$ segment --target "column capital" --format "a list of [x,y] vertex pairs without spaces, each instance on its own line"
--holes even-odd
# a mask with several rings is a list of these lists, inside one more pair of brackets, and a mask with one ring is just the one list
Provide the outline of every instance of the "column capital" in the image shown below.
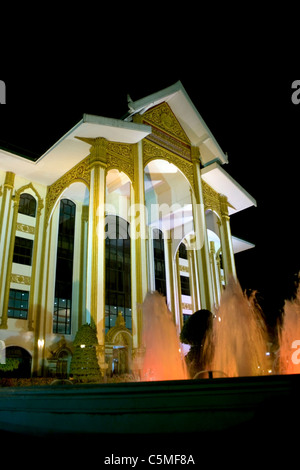
[[192,162],[200,165],[200,152],[199,147],[195,146],[191,146],[191,158]]
[[223,195],[219,195],[220,205],[221,212],[221,216],[228,219],[229,221],[228,205],[229,205],[227,197]]
[[89,158],[90,168],[93,168],[95,166],[100,166],[106,168],[107,164],[107,151],[108,143],[107,139],[100,137],[94,139],[90,150],[90,156]]
[[14,185],[15,173],[8,171],[6,174],[4,184],[4,188],[13,189]]
[[92,138],[80,137],[76,137],[77,139],[82,141],[91,145],[89,159],[89,163],[90,169],[98,165],[106,168],[107,160],[107,156],[108,140],[102,137]]

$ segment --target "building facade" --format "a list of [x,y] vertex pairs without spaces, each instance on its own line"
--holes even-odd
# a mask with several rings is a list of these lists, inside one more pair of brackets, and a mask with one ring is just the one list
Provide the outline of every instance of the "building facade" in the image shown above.
[[5,343],[7,356],[19,357],[26,375],[64,375],[68,373],[72,352],[72,343],[80,325],[91,322],[97,327],[99,364],[103,373],[139,371],[143,355],[142,330],[142,303],[147,292],[157,290],[165,296],[179,332],[187,316],[202,308],[214,311],[218,304],[222,290],[231,276],[236,276],[234,254],[253,245],[231,236],[230,216],[255,204],[255,200],[222,168],[227,159],[188,96],[180,81],[166,89],[135,102],[128,100],[129,112],[122,120],[87,115],[52,147],[35,162],[5,150],[0,150],[0,246],[1,262],[0,285],[0,340]]

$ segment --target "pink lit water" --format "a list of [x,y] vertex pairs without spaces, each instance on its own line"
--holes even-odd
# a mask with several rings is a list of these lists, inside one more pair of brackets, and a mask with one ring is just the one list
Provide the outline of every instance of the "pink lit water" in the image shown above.
[[267,333],[261,309],[256,302],[254,295],[248,297],[242,290],[238,282],[233,279],[231,279],[222,294],[219,307],[212,323],[212,330],[206,339],[205,347],[205,351],[209,350],[213,344],[214,353],[211,362],[206,366],[211,370],[221,371],[229,377],[246,376],[265,375],[268,373],[267,338]]
[[[206,366],[207,370],[218,371],[229,377],[266,375],[270,374],[270,367],[267,344],[269,340],[262,310],[256,301],[254,294],[249,297],[243,292],[239,283],[232,278],[222,293],[219,309],[215,312],[211,330],[207,334],[204,347],[204,353],[209,359]],[[143,341],[146,349],[141,379],[145,381],[172,380],[189,379],[188,371],[180,350],[180,343],[171,312],[168,310],[164,297],[156,292],[147,295],[143,305]],[[282,324],[279,331],[279,374],[293,374],[300,373],[300,283],[295,300],[285,301]]]
[[279,372],[282,374],[300,374],[300,283],[299,285],[294,300],[286,300],[283,309],[283,317],[281,327],[280,325],[278,335],[279,341]]
[[143,342],[146,349],[143,368],[141,376],[141,380],[146,381],[175,380],[187,379],[189,378],[184,358],[181,353],[179,340],[175,325],[171,313],[166,305],[165,298],[157,292],[148,293],[143,304]]

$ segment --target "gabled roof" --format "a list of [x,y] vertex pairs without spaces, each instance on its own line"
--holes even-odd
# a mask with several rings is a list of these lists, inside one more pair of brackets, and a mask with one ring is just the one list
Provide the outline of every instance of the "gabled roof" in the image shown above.
[[216,162],[215,162],[201,169],[201,176],[203,180],[217,192],[226,196],[230,205],[228,209],[230,215],[252,206],[256,206],[256,200],[233,178]]
[[88,155],[90,145],[78,139],[78,137],[91,138],[104,137],[111,141],[127,143],[137,143],[151,132],[151,127],[146,125],[128,122],[121,120],[108,118],[86,114],[84,114],[82,119],[49,149],[36,161],[32,161],[3,149],[0,149],[0,169],[7,171],[12,171],[25,178],[46,185],[50,185],[81,161]]
[[192,145],[199,147],[201,156],[202,164],[206,165],[214,161],[219,161],[221,164],[228,163],[227,157],[222,150],[188,95],[181,82],[179,81],[173,85],[158,92],[141,99],[134,102],[130,100],[128,103],[129,107],[129,111],[127,115],[124,119],[128,121],[132,120],[133,115],[138,114],[143,115],[149,109],[163,102],[167,102],[189,139]]

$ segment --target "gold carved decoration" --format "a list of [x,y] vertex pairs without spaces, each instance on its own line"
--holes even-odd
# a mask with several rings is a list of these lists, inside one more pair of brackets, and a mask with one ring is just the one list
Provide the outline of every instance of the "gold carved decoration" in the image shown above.
[[28,276],[17,274],[12,273],[11,276],[11,282],[13,283],[26,285],[30,285],[31,283],[31,278],[32,277]]
[[127,345],[131,344],[132,338],[132,336],[130,330],[126,328],[125,321],[124,316],[123,318],[122,312],[118,312],[118,316],[116,320],[115,326],[110,329],[107,333],[105,342],[110,344],[113,343],[118,344]]
[[127,144],[119,142],[115,142],[109,141],[103,138],[93,138],[75,137],[78,139],[91,145],[90,154],[90,162],[99,161],[104,165],[107,171],[111,169],[117,169],[125,173],[133,183],[134,177],[134,165],[133,154],[134,144]]
[[7,171],[6,174],[5,178],[4,187],[6,187],[10,189],[13,189],[14,185],[15,175],[15,173]]
[[115,142],[108,142],[107,153],[107,170],[113,169],[117,169],[123,172],[128,176],[132,183],[134,182],[134,159],[133,154],[134,144],[127,144]]
[[91,145],[90,154],[50,186],[48,188],[46,199],[46,220],[48,221],[54,206],[58,198],[67,187],[74,182],[84,182],[89,188],[90,182],[90,170],[92,165],[97,161],[101,162],[105,167],[107,171],[111,169],[117,169],[125,173],[133,183],[134,177],[134,164],[133,160],[134,144],[126,144],[118,142],[110,142],[103,138],[90,138],[76,137],[79,139]]
[[18,205],[19,203],[20,197],[22,193],[26,192],[27,189],[31,189],[35,194],[37,198],[38,202],[37,209],[37,215],[40,214],[44,206],[43,201],[38,192],[32,183],[29,183],[16,190],[14,197],[13,195],[14,203],[14,204]]
[[51,185],[48,186],[46,198],[46,220],[48,221],[52,210],[54,206],[56,201],[60,195],[71,183],[76,182],[84,182],[89,188],[90,178],[89,161],[89,157],[87,157],[80,162]]
[[146,139],[143,142],[144,167],[152,160],[157,159],[164,159],[178,167],[178,169],[182,172],[189,182],[192,188],[194,188],[194,182],[193,165],[192,163],[157,145],[155,145]]
[[202,179],[202,188],[204,200],[205,209],[209,209],[215,212],[221,217],[221,210],[220,197],[219,193],[218,193]]
[[17,223],[16,228],[17,231],[19,231],[30,234],[34,234],[35,232],[35,227],[33,226],[28,225],[19,223]]
[[187,144],[191,144],[187,136],[170,107],[166,102],[164,102],[148,110],[143,116],[143,121],[153,125],[166,132],[176,138]]
[[187,310],[193,310],[193,306],[192,303],[181,303],[181,308]]
[[184,272],[189,273],[189,267],[184,265],[179,264],[179,266],[180,272]]

